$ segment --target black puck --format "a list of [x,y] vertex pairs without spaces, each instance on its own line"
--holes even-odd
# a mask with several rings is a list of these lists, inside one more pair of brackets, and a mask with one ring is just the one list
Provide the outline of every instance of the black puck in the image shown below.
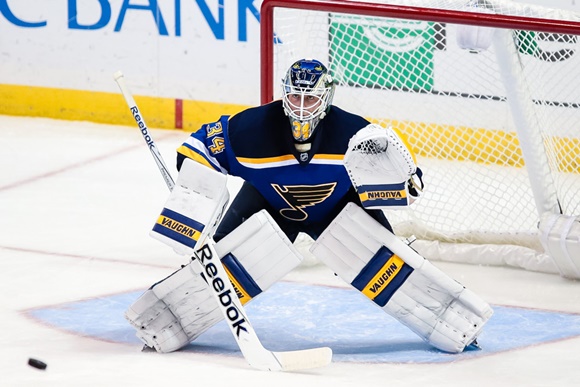
[[37,359],[31,358],[29,358],[28,361],[28,365],[30,365],[30,366],[41,370],[45,370],[47,368],[47,364]]

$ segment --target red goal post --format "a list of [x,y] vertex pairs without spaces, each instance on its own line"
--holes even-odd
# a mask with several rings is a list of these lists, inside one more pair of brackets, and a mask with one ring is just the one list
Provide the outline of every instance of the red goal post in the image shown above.
[[[557,268],[543,250],[537,225],[542,214],[552,212],[580,216],[580,57],[580,15],[572,12],[500,0],[460,1],[455,0],[359,1],[331,0],[264,0],[261,9],[261,99],[263,104],[279,97],[279,82],[291,61],[303,57],[314,57],[327,63],[337,83],[335,104],[384,125],[392,125],[406,135],[425,172],[426,193],[410,210],[386,212],[397,234],[403,236],[415,235],[421,240],[414,244],[427,258],[487,264],[505,264],[538,271],[557,272]],[[490,47],[460,48],[456,42],[465,29],[461,26],[484,27],[493,32]]]

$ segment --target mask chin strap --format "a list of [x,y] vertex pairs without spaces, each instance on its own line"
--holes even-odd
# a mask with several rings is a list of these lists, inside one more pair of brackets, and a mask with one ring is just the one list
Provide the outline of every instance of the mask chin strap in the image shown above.
[[297,151],[300,152],[308,152],[311,148],[311,143],[307,142],[309,143],[296,143],[294,144]]

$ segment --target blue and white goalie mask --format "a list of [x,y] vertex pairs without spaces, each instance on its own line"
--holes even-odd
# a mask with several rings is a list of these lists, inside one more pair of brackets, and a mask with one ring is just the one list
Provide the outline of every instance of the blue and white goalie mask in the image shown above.
[[318,124],[325,116],[329,110],[331,105],[335,87],[331,76],[327,68],[320,62],[316,60],[303,59],[294,63],[287,72],[282,84],[283,90],[283,107],[286,115],[289,117],[292,128],[293,137],[298,142],[306,142],[310,140]]

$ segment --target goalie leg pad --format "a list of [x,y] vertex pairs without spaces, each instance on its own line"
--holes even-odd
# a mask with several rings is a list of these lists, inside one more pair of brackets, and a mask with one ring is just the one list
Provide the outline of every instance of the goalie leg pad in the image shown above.
[[163,353],[172,352],[184,346],[223,318],[203,278],[191,270],[191,266],[187,265],[167,278],[150,288],[138,299],[131,305],[125,313],[125,317],[137,331],[137,337],[146,345]]
[[[126,310],[125,317],[137,330],[137,336],[148,346],[154,348],[159,352],[171,352],[183,347],[221,320],[223,316],[202,275],[194,271],[191,263],[150,288]],[[215,250],[219,255],[238,296],[244,305],[300,264],[302,257],[266,211],[259,211],[215,245]]]
[[382,226],[355,204],[349,203],[312,246],[311,252],[324,263],[332,269],[344,280],[360,291],[386,312],[394,317],[436,348],[448,352],[457,353],[476,340],[477,336],[493,312],[489,305],[479,297],[442,272]]

